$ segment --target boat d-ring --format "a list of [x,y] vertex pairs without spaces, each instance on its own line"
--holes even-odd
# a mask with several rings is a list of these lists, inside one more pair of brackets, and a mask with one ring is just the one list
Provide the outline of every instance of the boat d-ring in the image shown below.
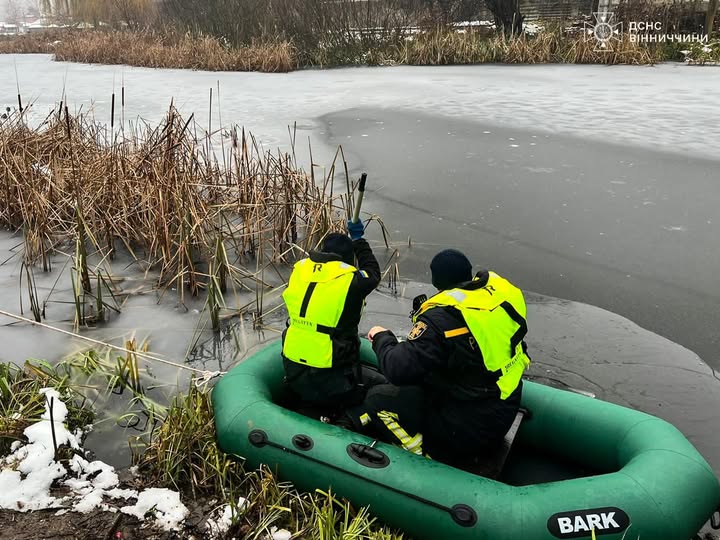
[[720,530],[720,508],[719,506],[716,510],[712,515],[710,519],[710,523],[711,527],[715,530]]

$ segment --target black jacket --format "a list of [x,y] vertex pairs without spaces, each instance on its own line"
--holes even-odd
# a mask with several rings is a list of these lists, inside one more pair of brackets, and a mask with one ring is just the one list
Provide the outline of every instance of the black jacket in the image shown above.
[[[396,337],[390,330],[375,334],[372,347],[378,358],[380,370],[393,385],[416,385],[423,388],[428,426],[425,433],[427,451],[432,456],[433,442],[437,446],[438,438],[460,451],[471,443],[476,446],[496,443],[509,428],[519,405],[521,386],[506,400],[500,400],[500,391],[495,382],[499,374],[489,372],[485,367],[481,353],[470,334],[447,338],[445,332],[467,326],[459,310],[449,306],[432,308],[419,316],[406,341],[398,342]],[[467,286],[483,286],[487,281],[487,272],[482,272],[479,280]],[[434,448],[436,453],[443,453],[443,449]]]
[[[358,356],[360,344],[358,334],[358,327],[365,298],[376,288],[380,281],[380,267],[366,239],[353,240],[353,248],[357,261],[358,272],[356,272],[350,285],[344,308],[337,325],[337,333],[333,339],[333,367],[324,369],[310,367],[283,358],[286,378],[291,387],[305,401],[317,403],[336,402],[341,394],[345,394],[354,390],[357,384]],[[312,251],[309,258],[315,262],[327,262],[341,259],[336,254]]]

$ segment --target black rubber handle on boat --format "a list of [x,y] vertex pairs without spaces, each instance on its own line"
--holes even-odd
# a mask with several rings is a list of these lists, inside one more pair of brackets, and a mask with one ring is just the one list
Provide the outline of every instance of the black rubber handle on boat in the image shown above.
[[252,430],[248,435],[248,439],[251,444],[256,447],[263,447],[268,443],[268,439],[267,435],[264,431],[258,430]]
[[292,438],[292,442],[294,446],[300,450],[304,451],[308,451],[312,449],[314,445],[313,439],[310,436],[302,434],[297,434]]
[[470,506],[463,504],[457,504],[451,508],[450,514],[453,520],[459,525],[466,527],[473,527],[477,522],[477,513]]
[[381,451],[364,444],[352,443],[346,449],[349,456],[354,460],[364,466],[371,468],[383,468],[389,465],[390,461],[387,455]]

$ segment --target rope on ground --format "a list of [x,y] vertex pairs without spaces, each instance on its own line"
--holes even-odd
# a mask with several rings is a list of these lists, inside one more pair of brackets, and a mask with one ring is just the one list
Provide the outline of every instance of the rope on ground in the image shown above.
[[0,309],[0,314],[16,320],[25,322],[82,340],[116,350],[131,354],[134,354],[147,360],[153,361],[172,366],[176,368],[191,371],[202,375],[195,380],[196,386],[201,387],[205,385],[211,380],[216,377],[227,373],[223,371],[216,371],[202,370],[168,360],[140,351],[130,350],[120,346],[115,345],[88,337],[43,323],[15,314]]

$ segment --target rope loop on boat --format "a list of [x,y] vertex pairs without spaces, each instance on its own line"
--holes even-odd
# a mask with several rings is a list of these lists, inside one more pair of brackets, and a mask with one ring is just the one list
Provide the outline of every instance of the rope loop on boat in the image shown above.
[[227,373],[222,371],[203,371],[201,377],[194,377],[193,381],[196,387],[201,390],[213,379]]

